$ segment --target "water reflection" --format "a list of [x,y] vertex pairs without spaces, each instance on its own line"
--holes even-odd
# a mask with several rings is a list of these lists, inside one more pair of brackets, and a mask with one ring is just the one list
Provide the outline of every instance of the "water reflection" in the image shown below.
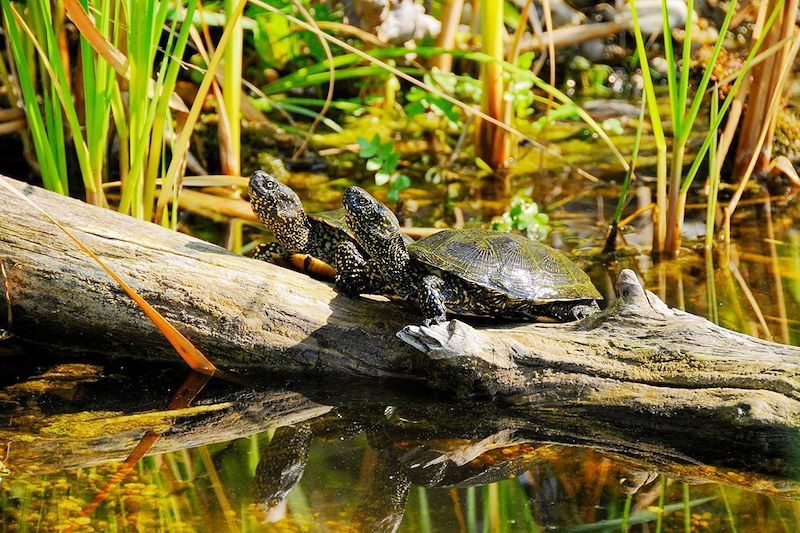
[[[182,368],[153,375],[148,367],[131,363],[31,365],[29,359],[3,358],[8,368],[25,369],[1,390],[0,443],[14,441],[4,466],[12,473],[0,485],[0,513],[5,530],[334,531],[570,531],[619,530],[625,523],[635,531],[685,531],[722,531],[734,526],[740,531],[794,530],[800,517],[800,483],[795,482],[797,467],[791,454],[759,463],[750,453],[709,449],[696,456],[680,452],[680,442],[669,442],[669,431],[660,445],[644,442],[637,433],[592,426],[580,412],[549,409],[522,416],[486,401],[458,402],[389,383],[322,381],[302,387],[270,377],[242,378],[249,383],[210,382],[189,407],[162,412],[181,377]],[[122,460],[143,438],[157,430],[159,437],[125,479],[109,488],[109,482],[129,467]],[[147,375],[148,395],[131,394]],[[108,494],[91,513],[85,512],[104,490]]]

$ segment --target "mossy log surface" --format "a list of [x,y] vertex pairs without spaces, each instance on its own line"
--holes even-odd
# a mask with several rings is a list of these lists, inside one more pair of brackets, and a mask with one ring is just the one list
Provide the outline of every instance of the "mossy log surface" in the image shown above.
[[[619,295],[607,310],[573,324],[534,324],[473,327],[457,320],[433,327],[408,326],[420,318],[386,301],[340,297],[329,285],[295,272],[232,254],[206,242],[16,182],[17,187],[71,230],[219,366],[259,367],[267,370],[401,378],[452,391],[489,394],[530,412],[546,407],[577,410],[620,427],[664,429],[707,447],[751,445],[778,456],[795,446],[800,426],[799,348],[762,341],[724,329],[698,317],[666,307],[657,297],[643,290],[632,271],[623,272],[618,283]],[[4,264],[13,319],[10,330],[19,337],[68,349],[161,360],[176,358],[168,343],[107,274],[63,235],[61,231],[8,191],[0,189],[0,259]]]

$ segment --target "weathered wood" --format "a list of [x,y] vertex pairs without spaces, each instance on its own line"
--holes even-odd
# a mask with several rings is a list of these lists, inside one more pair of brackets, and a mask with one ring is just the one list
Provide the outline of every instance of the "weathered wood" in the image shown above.
[[[278,371],[304,371],[423,380],[432,386],[468,392],[482,391],[527,408],[556,405],[588,412],[601,419],[657,429],[667,422],[694,440],[701,424],[707,444],[711,435],[730,435],[730,428],[741,430],[736,435],[759,440],[765,448],[775,450],[797,439],[800,422],[798,375],[800,349],[762,341],[717,327],[702,318],[668,308],[652,294],[645,294],[632,272],[620,277],[618,300],[607,310],[577,323],[509,325],[476,329],[458,320],[430,328],[412,326],[395,336],[407,324],[418,323],[419,318],[385,301],[339,297],[330,285],[284,269],[228,253],[219,247],[111,212],[17,183],[22,191],[66,225],[219,365],[259,366]],[[0,257],[5,264],[13,313],[12,331],[23,338],[102,353],[164,359],[175,357],[167,343],[107,275],[51,225],[20,200],[0,188]]]
[[[279,267],[232,254],[215,245],[17,182],[16,186],[68,228],[219,366],[261,366],[280,371],[314,370],[383,377],[397,375],[412,378],[414,365],[425,358],[396,338],[393,333],[416,318],[384,302],[351,299],[337,295],[331,285]],[[157,359],[176,359],[172,348],[112,279],[57,228],[20,199],[0,187],[0,258],[5,264],[13,317],[11,329],[18,337],[79,350]]]

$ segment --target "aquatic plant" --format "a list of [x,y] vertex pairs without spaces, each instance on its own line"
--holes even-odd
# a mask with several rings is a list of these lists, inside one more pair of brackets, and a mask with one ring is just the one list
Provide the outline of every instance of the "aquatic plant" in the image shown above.
[[533,190],[529,188],[518,191],[512,199],[510,208],[501,215],[492,219],[492,229],[500,231],[520,231],[531,239],[539,241],[544,240],[551,230],[548,215],[540,210],[538,204],[530,199]]
[[[64,194],[68,192],[67,160],[67,139],[71,137],[88,201],[100,205],[106,205],[103,183],[118,177],[121,190],[118,210],[145,219],[155,219],[154,203],[157,193],[161,214],[168,201],[173,205],[172,217],[161,216],[158,221],[176,223],[178,188],[174,179],[158,193],[158,177],[165,177],[167,154],[171,148],[176,175],[183,158],[175,141],[186,126],[191,131],[193,123],[186,107],[174,92],[192,25],[183,22],[192,19],[198,0],[187,0],[178,4],[99,1],[80,3],[76,0],[67,0],[54,12],[47,0],[19,3],[2,0],[3,19],[13,57],[13,64],[43,181],[47,188]],[[80,32],[79,68],[73,80],[66,43],[64,7]],[[228,84],[236,87],[235,94],[240,94],[241,81],[235,69],[228,76]],[[116,135],[118,152],[110,150],[111,130]],[[93,20],[88,17],[87,10],[99,13]],[[209,69],[204,77],[213,79],[215,72]],[[228,24],[235,27],[236,17],[231,17]],[[70,89],[80,85],[73,98]]]
[[410,177],[397,171],[400,154],[395,150],[393,141],[382,142],[380,138],[376,133],[370,141],[360,135],[357,140],[360,147],[359,156],[366,159],[366,169],[375,173],[375,184],[381,187],[387,186],[387,197],[390,202],[396,203],[399,199],[399,192],[410,186]]
[[[481,44],[483,52],[493,61],[481,64],[482,97],[481,102],[481,109],[483,113],[498,121],[507,122],[503,97],[505,91],[502,66],[498,63],[506,59],[503,38],[504,27],[503,12],[505,3],[501,0],[484,0],[480,2],[481,30]],[[491,123],[480,121],[478,125],[476,145],[476,154],[494,169],[506,166],[509,154],[509,142],[506,132]]]

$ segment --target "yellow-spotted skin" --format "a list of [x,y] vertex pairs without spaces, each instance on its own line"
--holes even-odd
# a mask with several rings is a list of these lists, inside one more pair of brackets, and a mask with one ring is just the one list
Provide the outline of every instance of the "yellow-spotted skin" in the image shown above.
[[266,172],[258,170],[251,177],[248,190],[252,209],[262,223],[272,231],[277,242],[261,245],[254,254],[255,258],[272,262],[273,255],[287,257],[293,254],[306,254],[333,266],[335,262],[336,249],[341,242],[354,242],[348,231],[342,210],[307,215],[299,198],[293,190]]

